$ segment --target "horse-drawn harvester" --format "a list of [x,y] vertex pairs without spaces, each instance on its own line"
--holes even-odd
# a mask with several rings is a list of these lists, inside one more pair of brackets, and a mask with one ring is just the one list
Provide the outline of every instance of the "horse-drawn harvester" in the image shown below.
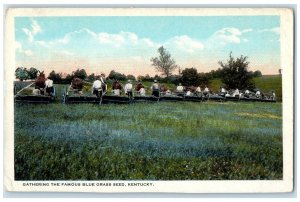
[[34,82],[30,82],[24,87],[19,87],[18,84],[20,85],[20,81],[17,85],[17,83],[14,84],[14,98],[15,102],[22,103],[50,103],[55,101],[56,94],[56,90],[55,86],[51,86],[51,91],[48,91],[48,88],[46,88],[45,83],[46,80],[45,75],[42,71]]

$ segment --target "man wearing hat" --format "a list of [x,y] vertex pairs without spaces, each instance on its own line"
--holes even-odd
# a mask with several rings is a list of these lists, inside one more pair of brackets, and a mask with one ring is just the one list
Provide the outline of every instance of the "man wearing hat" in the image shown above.
[[48,95],[52,96],[54,93],[53,82],[54,81],[49,78],[51,77],[47,77],[46,81],[45,82],[46,93],[48,93]]
[[102,86],[103,82],[102,84],[101,77],[96,77],[96,79],[93,83],[92,90],[93,95],[96,95],[98,99],[99,98],[102,96],[102,90],[103,92]]
[[159,97],[159,83],[158,85],[157,80],[154,80],[154,82],[151,87],[152,93],[153,96],[158,97]]
[[131,80],[128,80],[128,82],[125,86],[124,88],[126,96],[127,94],[130,100],[131,98],[132,100],[133,94],[132,92],[133,86],[131,82]]
[[182,93],[184,90],[184,88],[180,82],[176,89],[176,91]]
[[102,86],[101,84],[101,88],[104,94],[107,90],[107,86],[105,78],[105,74],[103,73],[101,73],[100,78],[99,78],[101,82]]

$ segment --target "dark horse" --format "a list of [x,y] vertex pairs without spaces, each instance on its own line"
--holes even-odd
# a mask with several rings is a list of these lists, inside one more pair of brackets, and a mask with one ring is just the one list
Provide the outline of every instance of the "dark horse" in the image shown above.
[[46,78],[44,73],[42,70],[38,76],[35,81],[35,89],[39,89],[42,95],[44,94],[44,90],[46,86],[45,85]]
[[71,83],[72,88],[75,90],[80,90],[78,91],[82,90],[83,86],[83,81],[79,78],[76,77],[75,79],[74,77]]
[[141,88],[144,88],[143,84],[140,82],[139,82],[136,87],[136,91],[139,92]]
[[119,84],[119,80],[118,82],[117,80],[113,82],[112,87],[113,90],[117,89],[122,90],[122,87],[120,83]]

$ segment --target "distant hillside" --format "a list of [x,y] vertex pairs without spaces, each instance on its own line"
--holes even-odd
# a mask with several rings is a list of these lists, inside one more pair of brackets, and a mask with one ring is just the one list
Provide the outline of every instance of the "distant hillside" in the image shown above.
[[[273,90],[274,90],[277,96],[277,100],[280,101],[281,101],[282,97],[282,77],[279,75],[263,75],[265,76],[254,78],[254,80],[255,84],[258,89],[265,93],[269,93]],[[219,79],[215,79],[211,81],[210,87],[213,92],[217,92],[218,91],[221,84],[221,80]]]
[[267,76],[258,77],[254,79],[255,83],[256,86],[263,92],[268,93],[273,90],[275,91],[278,100],[281,101],[282,97],[282,77],[279,75],[265,75]]

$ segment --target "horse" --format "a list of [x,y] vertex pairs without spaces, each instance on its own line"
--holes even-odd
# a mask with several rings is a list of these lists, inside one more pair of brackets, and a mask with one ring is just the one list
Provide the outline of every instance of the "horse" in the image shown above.
[[42,70],[38,76],[35,81],[35,88],[38,89],[43,89],[45,88],[45,84],[46,78],[44,73]]
[[120,81],[114,81],[112,85],[112,89],[115,90],[117,89],[122,90],[122,87],[120,83],[118,82]]
[[44,91],[46,86],[45,84],[46,78],[43,70],[37,77],[35,81],[35,89],[38,89],[40,92],[40,94],[44,95]]
[[139,82],[136,87],[136,91],[139,92],[141,88],[144,88],[143,84]]
[[83,81],[79,78],[76,77],[75,79],[74,77],[71,83],[72,88],[76,90],[80,90],[79,91],[83,89]]

